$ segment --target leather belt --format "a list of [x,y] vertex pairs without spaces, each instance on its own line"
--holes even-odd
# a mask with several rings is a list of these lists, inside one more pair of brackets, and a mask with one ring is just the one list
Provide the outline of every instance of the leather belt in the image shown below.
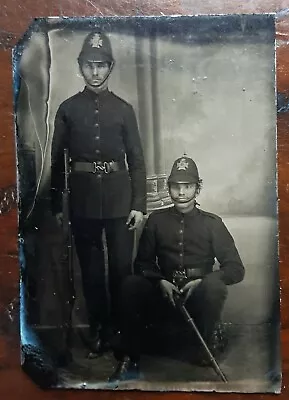
[[188,268],[187,267],[186,272],[188,278],[193,278],[195,279],[200,278],[204,276],[204,269],[200,268]]
[[101,173],[108,174],[112,172],[116,172],[119,171],[124,168],[120,163],[115,161],[111,161],[107,162],[108,161],[87,162],[75,161],[77,162],[72,162],[72,171],[79,172],[87,172],[95,174],[96,173]]
[[173,279],[176,280],[195,279],[200,278],[204,276],[204,270],[201,268],[187,268],[184,270],[177,270],[173,272]]

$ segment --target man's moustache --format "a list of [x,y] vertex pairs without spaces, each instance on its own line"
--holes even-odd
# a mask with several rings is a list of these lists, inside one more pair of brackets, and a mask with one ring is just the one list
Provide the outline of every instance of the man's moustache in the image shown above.
[[184,199],[184,200],[177,198],[173,200],[176,200],[174,201],[181,203],[181,204],[185,204],[193,200],[195,198],[191,198],[187,200]]

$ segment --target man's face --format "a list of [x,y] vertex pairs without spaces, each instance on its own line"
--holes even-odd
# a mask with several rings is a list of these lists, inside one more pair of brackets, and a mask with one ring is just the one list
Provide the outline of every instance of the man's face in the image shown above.
[[110,71],[110,63],[108,62],[98,62],[86,60],[82,63],[81,67],[81,71],[85,81],[87,85],[91,87],[92,88],[99,88],[104,82],[108,75]]
[[170,195],[175,206],[180,212],[184,213],[188,212],[194,207],[196,194],[197,194],[197,184],[195,183],[176,183],[172,182],[169,186]]

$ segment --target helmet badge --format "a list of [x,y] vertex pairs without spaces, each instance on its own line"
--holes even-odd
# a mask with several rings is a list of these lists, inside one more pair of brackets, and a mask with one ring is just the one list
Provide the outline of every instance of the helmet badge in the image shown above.
[[182,170],[186,171],[188,169],[189,165],[189,163],[185,160],[187,159],[183,158],[177,163],[177,169],[178,171]]
[[96,34],[91,38],[90,43],[93,48],[101,48],[103,45],[103,41],[100,35],[101,34]]

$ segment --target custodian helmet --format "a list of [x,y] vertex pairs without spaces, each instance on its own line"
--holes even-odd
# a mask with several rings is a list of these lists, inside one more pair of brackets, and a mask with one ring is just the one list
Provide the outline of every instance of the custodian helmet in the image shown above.
[[195,162],[190,158],[184,155],[184,156],[179,158],[174,162],[170,175],[168,179],[168,183],[198,183],[200,180],[198,169]]
[[78,58],[79,64],[80,64],[84,61],[104,62],[108,62],[113,64],[114,62],[111,45],[109,38],[105,34],[99,30],[89,33],[84,41],[81,51]]

